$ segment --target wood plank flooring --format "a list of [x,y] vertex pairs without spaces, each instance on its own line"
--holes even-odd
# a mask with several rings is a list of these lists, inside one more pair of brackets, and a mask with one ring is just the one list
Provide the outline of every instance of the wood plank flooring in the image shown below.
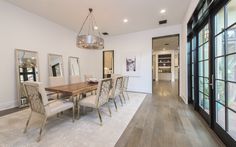
[[165,82],[164,80],[159,82],[154,82],[153,95],[148,95],[141,106],[116,144],[116,147],[224,147],[224,145],[215,134],[207,125],[198,113],[194,111],[191,105],[186,105],[177,95],[178,91],[177,83]]

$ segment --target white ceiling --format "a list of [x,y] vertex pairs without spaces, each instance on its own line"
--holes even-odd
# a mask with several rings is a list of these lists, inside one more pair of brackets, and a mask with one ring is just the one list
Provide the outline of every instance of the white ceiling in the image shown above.
[[[88,8],[93,8],[95,17],[99,28],[101,32],[107,32],[111,35],[116,35],[156,28],[159,27],[158,21],[162,19],[168,19],[168,25],[181,24],[189,4],[190,0],[6,0],[11,3],[24,9],[31,12],[55,22],[68,28],[78,32],[83,21],[88,13]],[[160,9],[166,9],[167,11],[164,16],[160,14]],[[124,24],[122,20],[125,18],[129,19],[128,23]]]
[[153,51],[162,50],[178,50],[179,48],[179,37],[177,36],[172,36],[168,37],[164,37],[155,39],[153,39]]

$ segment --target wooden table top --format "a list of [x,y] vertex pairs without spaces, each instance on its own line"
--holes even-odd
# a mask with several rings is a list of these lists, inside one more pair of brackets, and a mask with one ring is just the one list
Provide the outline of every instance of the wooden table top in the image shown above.
[[96,90],[98,86],[97,82],[96,84],[94,84],[86,82],[82,82],[80,83],[70,84],[66,85],[51,87],[45,88],[46,91],[61,93],[63,93],[71,95],[78,95],[82,93],[84,93],[95,90]]

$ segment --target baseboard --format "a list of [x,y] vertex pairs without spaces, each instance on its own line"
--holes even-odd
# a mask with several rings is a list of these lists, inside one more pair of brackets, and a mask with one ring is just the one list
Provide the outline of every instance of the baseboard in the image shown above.
[[144,92],[134,91],[126,91],[129,92],[135,93],[146,94],[153,94],[151,93]]
[[188,101],[184,98],[186,97],[180,96],[179,96],[183,101],[185,104],[188,104]]
[[0,107],[0,111],[1,111],[14,108],[18,107],[17,103],[15,101],[12,101],[8,102],[3,102],[5,103],[1,102]]

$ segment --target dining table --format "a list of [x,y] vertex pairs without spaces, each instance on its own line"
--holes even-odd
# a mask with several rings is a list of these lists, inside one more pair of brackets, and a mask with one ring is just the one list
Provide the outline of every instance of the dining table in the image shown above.
[[[93,83],[89,82],[79,82],[81,83],[76,83],[64,85],[49,87],[45,88],[46,91],[51,92],[52,92],[68,96],[69,97],[73,100],[75,107],[77,106],[79,101],[86,93],[91,92],[96,90],[98,86],[98,84],[97,82]],[[78,115],[77,115],[78,117],[80,112],[78,108]]]

